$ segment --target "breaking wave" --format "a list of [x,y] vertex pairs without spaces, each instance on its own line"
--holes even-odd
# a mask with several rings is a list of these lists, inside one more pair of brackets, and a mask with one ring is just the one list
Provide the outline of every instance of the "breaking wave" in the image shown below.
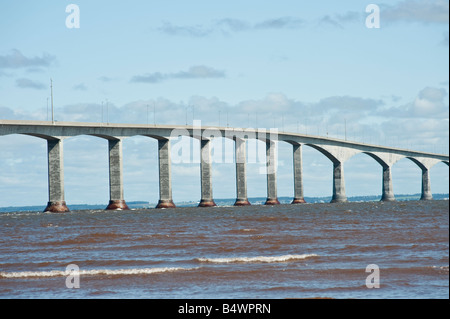
[[315,254],[303,254],[301,255],[294,255],[272,256],[246,257],[222,258],[198,258],[195,260],[199,262],[210,263],[270,263],[285,262],[298,260],[302,260],[307,258],[319,256]]
[[[90,275],[143,275],[159,273],[182,271],[187,271],[196,269],[198,268],[191,268],[164,267],[160,268],[146,268],[124,269],[100,269],[82,270],[78,271],[79,276]],[[0,278],[19,278],[42,277],[50,277],[67,276],[77,274],[69,271],[60,271],[54,270],[52,271],[35,271],[13,272],[0,272]]]

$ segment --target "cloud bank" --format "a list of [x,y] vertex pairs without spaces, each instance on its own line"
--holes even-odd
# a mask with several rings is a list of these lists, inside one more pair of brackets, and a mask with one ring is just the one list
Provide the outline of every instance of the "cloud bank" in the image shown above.
[[[310,26],[323,26],[328,25],[337,28],[343,29],[346,24],[351,23],[360,23],[362,26],[367,16],[364,3],[358,10],[354,10],[341,13],[330,13],[316,18],[306,19],[299,17],[287,16],[268,19],[253,23],[245,20],[228,17],[210,22],[206,24],[184,25],[177,25],[171,22],[166,21],[156,30],[167,35],[173,36],[196,37],[194,38],[206,37],[213,34],[236,34],[236,33],[265,30],[277,30],[298,29]],[[380,3],[379,5],[381,10],[380,15],[383,22],[391,23],[402,22],[412,22],[430,24],[448,25],[449,21],[449,2],[446,0],[406,0],[395,4],[387,3]]]
[[[187,103],[173,101],[164,98],[134,101],[119,106],[110,101],[108,107],[108,120],[105,107],[98,103],[79,103],[56,108],[55,116],[58,121],[98,122],[148,124],[192,125],[193,120],[200,120],[203,126],[229,126],[247,128],[276,128],[280,131],[295,132],[339,138],[382,145],[402,147],[414,140],[416,144],[416,149],[430,151],[429,147],[434,144],[448,145],[448,124],[449,110],[447,89],[435,87],[425,87],[406,103],[401,99],[393,99],[389,97],[382,99],[364,98],[352,96],[330,96],[315,102],[308,102],[292,99],[281,93],[271,93],[259,99],[245,100],[235,104],[231,104],[214,97],[193,96]],[[0,118],[7,119],[46,120],[46,109],[38,110],[31,114],[24,111],[10,109],[4,105],[0,110]],[[179,77],[191,78],[191,74],[177,73]],[[31,88],[33,84],[24,81]]]

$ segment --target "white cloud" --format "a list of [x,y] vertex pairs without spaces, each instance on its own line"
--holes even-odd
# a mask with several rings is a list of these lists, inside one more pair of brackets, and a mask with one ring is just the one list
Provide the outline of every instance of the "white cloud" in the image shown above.
[[56,60],[55,56],[53,56],[47,53],[43,53],[41,57],[37,56],[33,57],[27,57],[22,54],[19,50],[15,49],[9,54],[0,55],[0,69],[8,69],[6,68],[15,69],[21,68],[40,67],[48,67],[52,65]]
[[131,78],[130,82],[137,83],[159,83],[166,80],[175,79],[202,79],[221,78],[225,78],[225,72],[214,68],[202,65],[199,65],[190,67],[187,71],[181,71],[173,73],[162,73],[158,72],[154,73],[149,73],[142,75],[136,75]]
[[[272,18],[253,23],[249,21],[229,17],[213,21],[208,24],[180,25],[176,25],[169,22],[164,22],[162,26],[158,28],[158,31],[171,36],[204,37],[217,33],[227,35],[235,33],[265,30],[277,30],[296,29],[303,28],[309,24],[328,25],[337,28],[343,29],[345,24],[358,22],[363,24],[367,15],[364,10],[365,6],[361,6],[359,11],[352,10],[342,13],[326,14],[316,19],[308,21],[300,17],[286,16]],[[411,22],[445,24],[449,24],[449,5],[448,0],[405,0],[395,4],[380,4],[382,20],[388,22]]]
[[111,77],[105,76],[101,76],[97,79],[103,82],[111,82],[115,80],[116,79]]
[[420,91],[415,99],[411,102],[401,106],[389,108],[381,113],[380,115],[398,118],[419,118],[423,119],[432,118],[448,119],[449,113],[448,105],[446,105],[445,100],[447,93],[446,89],[440,88],[426,87]]
[[84,83],[80,83],[74,86],[73,87],[74,90],[85,91],[87,90],[87,88],[85,84]]
[[249,31],[269,30],[296,29],[300,28],[304,26],[304,20],[298,17],[286,16],[273,18],[253,23],[243,20],[231,18],[225,18],[214,21],[208,25],[204,25],[200,24],[183,26],[175,25],[169,22],[164,22],[162,26],[157,30],[163,33],[174,36],[205,37],[211,34],[216,33],[228,34]]
[[[142,124],[154,124],[192,125],[193,120],[200,120],[203,126],[228,126],[247,128],[274,128],[287,131],[342,138],[346,137],[350,140],[383,144],[388,141],[393,146],[407,143],[410,139],[425,136],[439,136],[439,144],[446,144],[448,136],[448,112],[447,91],[442,88],[426,87],[407,103],[397,106],[390,106],[397,103],[387,96],[385,100],[347,96],[331,96],[315,102],[296,101],[281,93],[271,93],[260,99],[246,100],[235,104],[231,104],[214,97],[192,96],[188,102],[175,102],[164,98],[134,101],[123,105],[117,105],[111,101],[107,104],[93,103],[80,103],[55,108],[55,118],[59,121],[99,122]],[[32,113],[1,107],[0,112],[2,119],[24,119],[45,120],[46,110],[42,108]],[[424,126],[426,120],[435,120],[436,124]],[[421,144],[430,143],[428,138]]]
[[253,28],[256,29],[296,29],[301,27],[304,25],[304,21],[302,19],[294,17],[281,17],[279,18],[269,19],[255,24]]
[[449,24],[449,4],[448,0],[406,0],[393,5],[384,5],[381,11],[381,15],[383,20],[395,22],[401,21],[410,22],[430,23],[445,24]]
[[423,116],[428,117],[430,114],[435,115],[442,114],[443,111],[445,111],[444,99],[447,94],[444,89],[440,89],[428,87],[421,91],[415,100],[412,106],[413,111],[415,115],[419,116]]
[[168,22],[164,22],[163,25],[157,30],[168,35],[177,36],[201,37],[203,37],[208,35],[213,31],[201,25],[187,26],[181,26],[173,25],[172,23]]
[[46,89],[48,87],[46,85],[40,82],[37,82],[27,78],[20,78],[16,80],[16,86],[20,88],[29,88],[33,89],[42,90]]

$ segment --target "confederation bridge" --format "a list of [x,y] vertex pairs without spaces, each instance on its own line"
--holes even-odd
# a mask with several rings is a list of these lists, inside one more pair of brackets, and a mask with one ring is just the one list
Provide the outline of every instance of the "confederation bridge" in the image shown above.
[[336,139],[292,133],[267,131],[262,129],[222,128],[188,126],[88,123],[0,120],[0,136],[12,134],[22,134],[46,139],[48,148],[48,185],[49,199],[45,212],[65,212],[69,211],[65,201],[64,189],[63,146],[64,139],[80,135],[96,136],[107,140],[109,147],[109,180],[110,200],[106,210],[128,209],[124,196],[123,177],[122,143],[125,138],[141,135],[156,139],[158,143],[159,175],[159,201],[156,208],[168,208],[175,207],[172,199],[170,141],[181,136],[187,136],[200,140],[200,161],[201,195],[200,207],[215,206],[212,189],[212,167],[210,142],[217,137],[231,138],[234,142],[234,151],[236,170],[236,206],[250,205],[247,197],[246,154],[246,144],[249,139],[257,139],[263,141],[266,146],[267,205],[279,204],[277,196],[276,155],[277,140],[292,144],[293,156],[294,204],[304,203],[302,175],[302,146],[306,145],[319,151],[333,163],[333,193],[331,202],[344,202],[348,200],[345,193],[344,162],[359,153],[367,154],[380,164],[382,177],[382,201],[394,201],[391,168],[399,159],[408,158],[422,169],[422,189],[421,200],[432,200],[429,171],[433,165],[442,161],[449,166],[449,155],[443,155],[367,144]]

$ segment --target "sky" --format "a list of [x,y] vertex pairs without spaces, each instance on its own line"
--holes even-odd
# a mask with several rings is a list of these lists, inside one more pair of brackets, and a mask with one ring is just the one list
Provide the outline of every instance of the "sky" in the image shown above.
[[[261,128],[331,137],[436,153],[448,154],[449,126],[449,2],[440,0],[409,0],[374,2],[358,0],[344,1],[219,1],[101,1],[30,1],[2,1],[0,8],[0,119],[50,120],[50,78],[53,83],[54,116],[56,121],[191,125],[195,119],[204,125]],[[44,205],[48,201],[46,140],[29,136],[0,136],[0,206]],[[67,203],[105,204],[109,201],[107,141],[96,137],[79,136],[64,140],[65,195]],[[123,146],[125,199],[158,202],[157,144],[155,140],[137,136],[125,140]],[[381,195],[381,166],[367,155],[359,154],[345,162],[346,196]],[[303,149],[304,196],[332,196],[332,162],[306,145]],[[172,163],[173,198],[175,202],[200,199],[199,163]],[[415,194],[421,192],[421,170],[411,161],[403,158],[392,167],[394,194]],[[236,197],[234,163],[214,163],[213,168],[213,191],[215,199]],[[285,143],[278,143],[278,196],[293,196],[292,147]],[[259,171],[263,163],[252,163],[247,168],[249,197],[266,197],[266,176]],[[430,170],[432,193],[448,193],[449,171],[447,164],[439,163]],[[379,28],[370,28],[375,12],[365,10],[372,3],[379,8]],[[195,152],[199,147],[197,141],[190,141]]]

